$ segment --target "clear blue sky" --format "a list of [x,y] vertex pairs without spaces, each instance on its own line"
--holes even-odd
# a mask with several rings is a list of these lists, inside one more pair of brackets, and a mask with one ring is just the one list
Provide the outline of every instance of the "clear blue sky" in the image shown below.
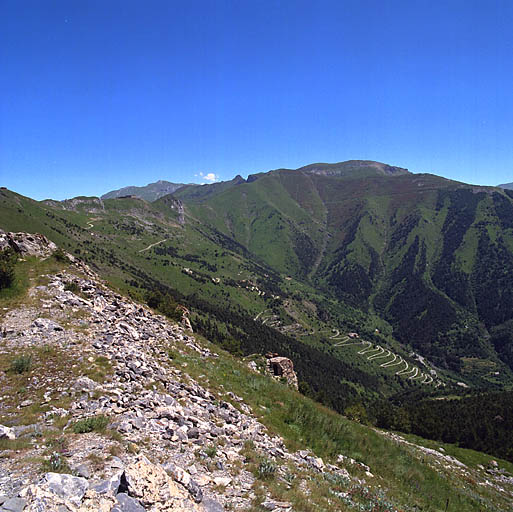
[[202,181],[200,174],[214,173],[220,180],[281,167],[295,168],[313,162],[333,162],[351,159],[371,159],[405,167],[415,172],[430,172],[471,183],[494,184],[513,181],[513,2],[509,0],[417,1],[278,1],[34,0],[0,0],[0,184],[37,199],[101,194],[128,184],[142,185],[160,179],[181,182]]

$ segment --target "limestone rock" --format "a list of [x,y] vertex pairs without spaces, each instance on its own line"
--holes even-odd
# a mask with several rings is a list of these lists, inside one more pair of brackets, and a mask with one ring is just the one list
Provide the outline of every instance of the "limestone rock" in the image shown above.
[[183,485],[189,492],[192,497],[196,503],[200,503],[203,498],[203,493],[198,483],[193,480],[188,472],[172,463],[168,463],[163,466],[167,474],[173,478],[177,482]]
[[86,464],[81,464],[72,472],[77,476],[79,476],[88,479],[91,477],[91,473],[89,469]]
[[181,484],[185,487],[189,485],[191,478],[190,474],[188,472],[172,463],[168,463],[163,466],[166,473],[170,476],[177,482]]
[[75,505],[52,492],[45,485],[32,485],[22,491],[23,496],[29,504],[23,509],[26,512],[75,512],[79,509]]
[[90,489],[86,493],[83,502],[77,512],[110,512],[113,510],[113,506],[115,502],[114,498],[110,496],[102,496]]
[[86,376],[82,376],[77,379],[74,384],[73,387],[74,390],[80,392],[84,392],[93,391],[97,388],[98,384],[94,381]]
[[49,330],[62,331],[63,329],[59,324],[49,319],[45,318],[38,318],[33,322],[33,326],[42,329]]
[[53,473],[46,473],[45,478],[46,484],[49,490],[55,494],[67,500],[76,505],[80,504],[89,486],[88,481],[84,478],[65,474]]
[[117,494],[121,484],[121,478],[123,474],[123,471],[119,471],[109,478],[108,480],[103,480],[91,486],[96,493],[100,495],[107,495],[114,496]]
[[145,509],[138,501],[124,493],[121,493],[116,496],[117,504],[112,508],[111,512],[144,512]]
[[164,511],[172,510],[181,511],[200,511],[197,505],[188,498],[188,493],[179,487],[167,474],[161,466],[150,463],[146,457],[140,455],[133,464],[130,464],[125,470],[125,476],[128,487],[128,494],[141,502],[143,506],[153,506],[153,510]]
[[6,500],[0,508],[1,511],[10,512],[22,512],[24,509],[26,505],[26,500],[25,500],[21,498],[11,498],[7,500]]
[[227,486],[231,483],[232,479],[229,477],[215,477],[214,480],[215,485],[218,486],[226,487]]
[[272,500],[267,500],[262,503],[262,507],[266,509],[267,510],[291,510],[292,504],[288,502],[280,502]]
[[213,499],[208,498],[203,501],[202,505],[205,512],[225,512],[225,510],[221,504]]
[[57,249],[56,245],[41,234],[30,234],[21,232],[17,233],[4,233],[0,233],[0,250],[11,248],[18,253],[24,255],[26,254],[34,256],[45,257],[49,256]]
[[13,440],[16,438],[15,434],[14,429],[1,425],[0,426],[0,439],[8,439]]
[[181,324],[185,330],[192,332],[193,332],[193,329],[189,318],[188,317],[184,315],[182,318]]

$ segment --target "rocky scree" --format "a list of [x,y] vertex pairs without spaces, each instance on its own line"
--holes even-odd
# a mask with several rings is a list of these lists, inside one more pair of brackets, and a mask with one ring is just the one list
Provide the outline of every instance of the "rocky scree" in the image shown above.
[[[30,305],[7,312],[2,327],[1,353],[21,353],[36,349],[61,351],[68,359],[65,365],[70,372],[60,375],[31,373],[26,395],[30,398],[12,407],[7,407],[7,394],[0,398],[0,416],[9,426],[0,425],[0,436],[11,441],[28,440],[30,447],[22,451],[12,450],[0,460],[0,510],[75,511],[200,510],[247,509],[256,498],[252,488],[256,477],[245,468],[244,450],[249,445],[267,461],[289,462],[306,471],[332,473],[349,479],[347,470],[323,462],[308,451],[288,453],[281,437],[271,437],[241,398],[230,392],[217,397],[170,363],[169,351],[194,350],[208,363],[218,355],[203,347],[184,329],[148,309],[112,291],[83,263],[75,261],[69,270],[46,276],[47,284],[29,289]],[[70,440],[58,447],[49,455],[50,444],[43,441],[43,434],[61,432]],[[269,510],[292,510],[291,504],[272,500],[268,495],[262,505]],[[36,421],[28,425],[19,424],[19,413],[30,408],[36,408]],[[100,361],[109,371],[109,375],[84,375]],[[109,418],[106,432],[95,432],[97,418]],[[49,460],[48,471],[41,474],[41,459]],[[44,246],[46,240],[35,238]],[[5,377],[0,374],[0,387]],[[31,395],[43,397],[36,400]]]

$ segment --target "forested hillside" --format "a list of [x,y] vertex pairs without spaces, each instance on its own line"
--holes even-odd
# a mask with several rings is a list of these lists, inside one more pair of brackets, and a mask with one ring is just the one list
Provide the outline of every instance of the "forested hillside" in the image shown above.
[[508,366],[511,361],[511,343],[505,340],[505,331],[513,313],[513,194],[496,188],[471,186],[430,175],[414,175],[404,170],[385,172],[378,164],[362,162],[357,166],[351,162],[335,166],[319,164],[294,171],[282,170],[249,177],[247,183],[240,183],[205,199],[187,195],[187,188],[177,193],[188,206],[193,215],[240,243],[252,254],[278,271],[310,283],[327,294],[364,311],[376,313],[392,324],[397,339],[427,356],[436,364],[458,371],[465,371],[465,358],[493,359],[499,356]]
[[7,190],[0,190],[0,226],[1,230],[40,232],[90,264],[115,286],[172,314],[169,304],[181,304],[190,309],[193,328],[235,354],[277,352],[294,360],[303,392],[341,412],[353,407],[370,407],[371,402],[418,390],[437,395],[465,389],[494,391],[511,389],[513,382],[513,193],[499,188],[470,186],[432,175],[413,174],[404,169],[368,161],[352,161],[339,164],[315,164],[296,170],[283,169],[204,186],[185,186],[152,202],[133,197],[106,199],[79,197],[65,201],[34,201]]

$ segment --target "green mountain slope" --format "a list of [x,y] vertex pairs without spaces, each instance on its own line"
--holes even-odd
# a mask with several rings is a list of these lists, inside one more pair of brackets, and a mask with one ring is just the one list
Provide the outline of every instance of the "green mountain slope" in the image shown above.
[[431,358],[436,364],[463,371],[469,358],[497,360],[497,353],[507,365],[511,363],[511,343],[505,340],[504,325],[511,320],[513,308],[512,283],[513,214],[512,195],[497,188],[471,186],[430,175],[411,174],[404,170],[383,172],[382,164],[352,163],[332,165],[316,164],[295,171],[280,170],[250,177],[247,182],[212,193],[203,200],[191,199],[182,193],[182,198],[194,217],[237,241],[251,253],[279,272],[287,274],[355,307],[380,316],[392,324],[395,336],[403,343]]
[[[37,202],[5,190],[0,193],[0,228],[13,231],[39,231],[89,262],[115,285],[143,298],[147,291],[157,289],[190,307],[195,328],[234,352],[276,351],[293,358],[308,394],[339,410],[356,403],[419,388],[428,392],[453,392],[459,381],[469,386],[508,389],[512,383],[513,265],[513,209],[511,193],[497,188],[476,187],[375,162],[353,161],[336,164],[313,164],[297,170],[282,169],[211,185],[184,187],[151,203],[135,198],[110,199],[78,198],[63,202]],[[357,331],[361,337],[354,339],[346,334]]]
[[[14,478],[24,486],[20,494],[28,502],[28,509],[71,509],[55,497],[61,487],[44,487],[47,473],[77,473],[83,463],[90,482],[105,482],[113,474],[128,473],[136,460],[139,479],[149,489],[162,488],[151,476],[159,472],[159,462],[172,463],[173,474],[186,475],[188,479],[173,477],[191,495],[182,493],[181,510],[245,507],[246,510],[292,509],[296,511],[509,511],[513,501],[513,463],[498,459],[502,452],[511,459],[511,448],[508,446],[513,393],[504,393],[504,400],[469,404],[459,400],[458,415],[453,414],[452,404],[445,400],[432,401],[443,415],[453,417],[457,426],[475,423],[475,410],[490,417],[499,411],[501,420],[492,419],[500,450],[487,454],[413,436],[404,436],[359,424],[314,402],[263,371],[261,356],[240,360],[197,335],[165,321],[146,308],[108,289],[82,264],[72,264],[60,255],[42,259],[26,255],[15,262],[16,287],[0,288],[0,313],[5,327],[1,343],[0,370],[4,397],[0,408],[0,423],[5,434],[0,443],[1,469],[7,475],[6,496],[18,494],[20,487],[9,487]],[[89,510],[109,510],[114,499],[100,501],[91,489],[79,508]],[[169,431],[172,425],[189,434],[178,443],[163,431],[164,417]],[[424,429],[436,420],[428,404],[421,404]],[[4,498],[4,510],[18,510],[27,502]],[[470,437],[490,427],[490,422],[480,421],[478,427],[463,432]],[[160,506],[152,491],[144,495],[145,507]],[[231,480],[228,486],[214,480],[221,471]],[[122,378],[139,361],[141,372]],[[86,383],[96,389],[86,395],[78,385]],[[69,485],[81,483],[70,475],[63,477]],[[60,326],[58,331],[43,328],[44,322]],[[138,427],[125,427],[130,418],[137,418]],[[26,319],[39,318],[29,330]],[[134,396],[120,406],[119,397]],[[393,417],[382,410],[380,421]],[[119,330],[120,325],[130,327],[131,334]],[[13,193],[11,199],[30,205]],[[462,439],[461,428],[451,442]],[[192,491],[182,483],[193,481]],[[62,300],[62,288],[66,290],[66,300]]]

